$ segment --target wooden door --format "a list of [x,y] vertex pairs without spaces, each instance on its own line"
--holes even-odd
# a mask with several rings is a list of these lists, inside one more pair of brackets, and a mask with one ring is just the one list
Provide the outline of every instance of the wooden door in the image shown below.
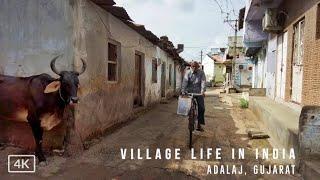
[[165,62],[162,63],[161,72],[161,97],[165,97],[165,87],[166,73],[166,66]]
[[301,103],[302,88],[303,72],[303,60],[304,52],[303,48],[304,40],[304,27],[305,21],[301,20],[294,26],[293,53],[292,73],[292,89],[291,100],[294,102]]
[[135,107],[140,106],[142,106],[142,59],[141,55],[135,54],[135,69],[134,86],[134,105]]
[[283,36],[283,41],[282,56],[281,73],[281,82],[280,87],[281,85],[280,92],[280,98],[285,99],[285,94],[286,80],[286,76],[287,64],[288,42],[288,32],[285,32]]

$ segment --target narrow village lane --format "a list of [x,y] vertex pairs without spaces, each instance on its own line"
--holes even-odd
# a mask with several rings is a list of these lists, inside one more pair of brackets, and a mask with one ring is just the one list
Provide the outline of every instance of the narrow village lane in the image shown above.
[[[46,177],[54,179],[88,179],[92,178],[97,179],[204,179],[244,179],[262,177],[262,175],[258,176],[252,175],[252,165],[262,163],[255,159],[254,153],[253,149],[258,146],[269,147],[268,140],[248,140],[246,133],[247,128],[256,128],[256,123],[254,117],[250,115],[249,110],[244,110],[232,105],[232,101],[229,96],[223,94],[219,96],[219,89],[209,91],[205,99],[206,107],[206,121],[205,132],[201,133],[197,132],[194,135],[194,143],[195,153],[198,159],[192,161],[188,144],[188,139],[187,118],[176,115],[177,101],[173,100],[166,104],[159,104],[127,125],[117,130],[113,133],[95,140],[93,145],[80,156],[76,158],[50,157],[49,164],[45,167],[39,167],[37,174],[31,177],[36,179]],[[239,167],[243,164],[243,172],[248,173],[245,175],[207,175],[207,167],[214,164],[235,165]],[[199,157],[200,148],[221,148],[222,160],[215,160],[215,150],[210,160],[200,160]],[[181,160],[166,160],[163,152],[167,148],[181,148]],[[135,153],[134,158],[137,159],[137,149],[141,149],[141,154],[142,160],[131,160],[129,154],[125,160],[121,159],[120,148],[128,148],[127,153],[133,148]],[[244,160],[233,160],[231,157],[231,149],[244,148],[246,153]],[[162,149],[162,160],[154,160],[156,148]],[[153,160],[146,160],[145,148],[150,148],[150,155]],[[6,175],[2,177],[8,178],[11,177],[17,179],[26,177],[17,175],[12,176]],[[292,176],[286,176],[283,179],[295,178]],[[270,179],[279,178],[273,175]],[[264,176],[265,179],[269,179],[268,176]]]

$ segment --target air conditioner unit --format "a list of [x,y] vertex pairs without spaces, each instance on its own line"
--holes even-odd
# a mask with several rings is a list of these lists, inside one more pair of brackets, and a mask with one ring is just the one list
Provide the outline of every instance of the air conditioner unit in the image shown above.
[[282,15],[280,14],[279,14],[277,9],[273,8],[268,8],[265,12],[264,16],[262,20],[262,25],[263,31],[270,32],[274,32],[281,31],[283,28],[283,18],[279,17]]

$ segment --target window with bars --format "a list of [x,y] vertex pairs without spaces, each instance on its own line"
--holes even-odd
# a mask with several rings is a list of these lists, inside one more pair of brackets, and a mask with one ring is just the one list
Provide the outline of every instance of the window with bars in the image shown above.
[[109,42],[108,45],[108,50],[107,71],[107,77],[108,81],[111,81],[116,82],[118,79],[118,48],[119,48],[118,46],[114,44]]
[[152,83],[157,83],[157,59],[153,58],[155,59],[152,59]]

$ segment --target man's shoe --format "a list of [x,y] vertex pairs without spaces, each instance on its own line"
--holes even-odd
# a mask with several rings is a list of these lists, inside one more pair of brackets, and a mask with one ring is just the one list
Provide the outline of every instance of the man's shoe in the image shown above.
[[202,132],[205,130],[200,126],[197,126],[199,127],[195,130]]

